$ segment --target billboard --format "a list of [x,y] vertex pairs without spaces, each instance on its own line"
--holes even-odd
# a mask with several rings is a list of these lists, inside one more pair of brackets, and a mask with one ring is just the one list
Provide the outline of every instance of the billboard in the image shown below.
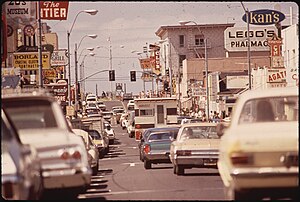
[[15,20],[16,18],[25,19],[23,18],[28,19],[35,18],[36,16],[36,1],[7,1],[6,3],[5,1],[6,7],[6,14],[8,19],[13,19]]
[[[224,31],[224,35],[225,49],[230,52],[235,52],[248,51],[248,37],[247,28],[243,27],[229,27]],[[267,26],[263,27],[251,27],[249,31],[250,43],[250,50],[253,51],[269,51],[270,49],[268,43],[268,39],[272,37],[276,32],[276,27],[274,26]]]
[[68,8],[69,1],[40,1],[40,18],[44,20],[67,20]]
[[67,65],[68,60],[67,55],[67,50],[56,50],[58,51],[53,51],[53,52],[51,56],[51,66],[63,66]]
[[[39,66],[39,60],[38,53],[36,52],[16,52],[18,53],[13,53],[13,65],[15,68],[19,68],[23,70],[38,70]],[[48,52],[43,52],[42,55],[42,68],[45,69],[49,69],[50,67],[50,53]]]
[[243,75],[245,76],[241,76],[242,75],[238,76],[227,76],[226,79],[226,85],[227,89],[234,89],[243,88],[247,88],[247,86],[249,82],[249,76]]

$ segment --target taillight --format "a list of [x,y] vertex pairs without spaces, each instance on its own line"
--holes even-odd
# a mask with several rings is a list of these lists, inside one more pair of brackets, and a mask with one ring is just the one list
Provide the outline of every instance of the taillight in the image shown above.
[[243,153],[232,153],[230,156],[231,161],[233,165],[244,164],[249,164],[253,162],[253,159],[251,155]]
[[137,140],[141,139],[142,132],[140,131],[135,131],[135,139]]
[[7,182],[2,185],[3,186],[3,190],[4,192],[2,196],[7,199],[13,198],[13,186],[12,182]]
[[191,155],[191,151],[189,150],[177,150],[176,153],[177,156],[187,156]]
[[74,153],[73,151],[72,157],[75,159],[81,159],[81,153],[79,151],[75,151]]
[[70,155],[68,151],[64,151],[60,154],[60,158],[64,160],[66,160],[70,158]]
[[58,153],[59,157],[63,160],[67,160],[72,158],[75,159],[81,159],[81,152],[74,148],[71,148],[67,150],[63,150],[63,149],[58,151]]
[[139,123],[138,125],[137,123],[135,126],[136,129],[139,129],[140,127]]
[[147,145],[144,145],[143,149],[144,147],[144,153],[148,154],[151,150],[151,149],[150,145],[146,144]]

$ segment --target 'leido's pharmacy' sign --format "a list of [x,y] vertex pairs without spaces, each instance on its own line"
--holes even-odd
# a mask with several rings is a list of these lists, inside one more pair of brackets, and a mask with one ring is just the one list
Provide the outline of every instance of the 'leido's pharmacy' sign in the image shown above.
[[[247,28],[241,27],[228,27],[224,32],[225,45],[225,49],[230,52],[234,52],[247,51],[248,49],[248,35]],[[275,26],[265,26],[263,27],[254,27],[250,28],[249,32],[250,40],[250,50],[253,51],[269,51],[270,49],[268,45],[267,39],[272,37],[276,32],[276,30]]]

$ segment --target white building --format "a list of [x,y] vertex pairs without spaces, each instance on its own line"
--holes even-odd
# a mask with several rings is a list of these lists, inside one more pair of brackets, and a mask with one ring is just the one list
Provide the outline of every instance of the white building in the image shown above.
[[286,78],[287,86],[293,86],[298,85],[299,71],[299,28],[298,24],[294,24],[285,29],[282,30],[283,45],[282,48],[282,54],[284,57],[284,63],[286,70]]

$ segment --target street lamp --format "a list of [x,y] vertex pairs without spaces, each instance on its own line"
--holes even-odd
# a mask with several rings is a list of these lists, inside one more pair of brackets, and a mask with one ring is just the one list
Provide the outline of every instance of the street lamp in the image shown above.
[[[207,113],[207,120],[209,120],[209,97],[208,80],[208,65],[207,58],[208,60],[207,53],[207,38],[204,38],[205,52],[205,68],[206,74],[205,72],[206,78],[206,97]],[[196,22],[192,21],[179,21],[180,26],[181,25],[185,25],[189,23],[194,23],[195,25],[199,25]],[[197,27],[197,28],[200,33],[200,30],[198,26]],[[180,94],[179,95],[180,97]]]
[[[95,53],[91,52],[89,54],[85,54],[79,67],[81,68],[79,68],[80,70],[80,80],[81,80],[85,77],[84,62],[86,57],[88,56],[92,56],[96,55]],[[83,91],[84,92],[86,91],[85,86],[85,79],[84,81],[80,86],[82,87]],[[95,49],[93,48],[89,49],[88,50],[92,51]],[[83,50],[85,50],[84,48]],[[86,93],[84,93],[82,93],[84,94]],[[79,57],[80,59],[80,56]]]
[[[96,15],[98,11],[98,10],[91,9],[89,10],[83,10],[77,13],[73,22],[70,30],[68,31],[67,32],[67,38],[68,54],[68,106],[71,106],[71,82],[70,61],[71,63],[70,56],[70,35],[73,29],[73,27],[79,14],[84,12],[89,14],[92,15]],[[65,69],[64,71],[64,75],[66,75]]]
[[[103,46],[97,46],[97,49],[102,48],[106,49],[107,51],[108,49],[109,55],[109,70],[113,70],[112,65],[112,49],[110,37],[108,38],[109,46],[108,48]],[[110,81],[110,87],[111,95],[112,97],[110,98],[113,98],[112,85],[112,81]],[[124,45],[120,45],[119,48],[123,48],[125,47]]]
[[[75,85],[74,89],[75,95],[75,116],[77,119],[77,115],[78,99],[79,101],[78,96],[78,64],[77,55],[77,51],[79,48],[81,44],[81,43],[85,37],[89,37],[93,39],[97,38],[97,35],[96,34],[92,34],[90,35],[86,35],[81,38],[80,42],[78,47],[77,48],[77,43],[75,43],[75,49],[74,53],[75,57]],[[94,50],[90,48],[90,49],[87,50]]]

